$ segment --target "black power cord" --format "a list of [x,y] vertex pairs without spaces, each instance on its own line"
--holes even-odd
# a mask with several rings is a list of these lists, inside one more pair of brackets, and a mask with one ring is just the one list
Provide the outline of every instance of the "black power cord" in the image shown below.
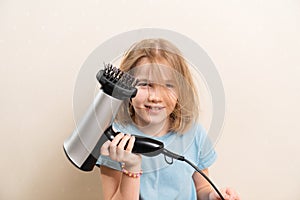
[[[165,155],[165,160],[168,164],[172,164],[174,159],[186,162],[187,163],[191,166],[207,180],[217,193],[220,197],[223,200],[225,200],[221,193],[220,192],[210,179],[194,164],[190,161],[184,158],[184,156],[179,155],[172,152],[164,148],[161,153]],[[167,160],[166,157],[169,157],[173,160],[169,161]]]

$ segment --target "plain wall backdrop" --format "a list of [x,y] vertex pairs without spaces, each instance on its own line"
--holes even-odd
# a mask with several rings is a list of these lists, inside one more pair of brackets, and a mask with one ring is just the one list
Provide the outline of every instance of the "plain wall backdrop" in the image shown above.
[[115,35],[127,31],[146,27],[168,29],[183,34],[197,42],[207,53],[216,65],[223,81],[226,97],[226,118],[222,134],[216,146],[218,157],[217,161],[210,169],[212,179],[219,187],[232,186],[239,192],[243,200],[266,199],[300,199],[300,156],[300,127],[299,123],[300,105],[300,54],[300,2],[296,0],[198,1],[135,0],[109,1],[96,0],[80,1],[61,0],[45,1],[1,0],[0,5],[0,88],[1,93],[0,106],[1,161],[0,168],[0,199],[7,200],[57,199],[72,200],[86,199],[97,200],[101,199],[101,183],[99,179],[99,170],[95,168],[92,173],[84,173],[74,168],[65,157],[62,147],[63,142],[74,129],[72,98],[76,77],[81,66],[90,53],[103,42]]

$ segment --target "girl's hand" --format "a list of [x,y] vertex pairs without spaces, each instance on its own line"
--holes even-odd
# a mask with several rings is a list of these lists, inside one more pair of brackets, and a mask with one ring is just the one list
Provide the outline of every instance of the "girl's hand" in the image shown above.
[[[220,191],[225,200],[240,200],[240,198],[236,191],[230,188],[225,188]],[[209,200],[221,200],[221,199],[217,193],[217,192],[214,191],[214,190],[210,192],[209,196]]]
[[[120,133],[111,141],[107,141],[102,145],[101,150],[101,154],[107,156],[108,156],[113,160],[118,162],[122,162],[126,165],[125,166],[128,171],[133,171],[133,172],[141,170],[141,162],[142,158],[141,155],[134,154],[131,152],[133,148],[135,137],[127,134]],[[129,142],[125,150],[124,149],[124,148],[126,144],[128,140]]]

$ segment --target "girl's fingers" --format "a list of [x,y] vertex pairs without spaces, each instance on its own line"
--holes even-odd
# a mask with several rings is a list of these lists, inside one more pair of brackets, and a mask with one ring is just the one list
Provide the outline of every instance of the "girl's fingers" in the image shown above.
[[131,152],[133,148],[135,140],[135,137],[133,136],[131,136],[128,143],[126,150],[127,152]]
[[233,200],[239,200],[240,199],[238,193],[237,195],[236,191],[230,188],[226,188],[225,192],[226,192],[227,197],[228,195],[228,199]]
[[233,200],[234,198],[234,200],[238,199],[236,192],[230,188],[229,187],[226,191],[228,195],[232,197]]
[[125,135],[122,139],[118,145],[118,149],[123,150],[125,149],[123,148],[127,145],[126,144],[130,138],[132,136],[128,135]]
[[135,138],[134,136],[128,135],[124,135],[123,133],[119,133],[121,134],[116,135],[114,139],[111,141],[107,141],[102,145],[101,150],[101,155],[109,156],[111,159],[120,162],[125,162],[131,166],[132,164],[131,160],[133,157],[135,161],[140,160],[135,158],[136,155],[131,152],[134,146]]
[[112,159],[116,159],[118,157],[117,152],[117,146],[120,142],[120,140],[125,136],[123,135],[125,134],[121,133],[119,134],[114,138],[110,144],[109,149],[109,155]]
[[116,147],[120,142],[120,141],[124,136],[124,134],[122,133],[118,133],[120,134],[116,135],[114,139],[112,140],[111,145],[112,147]]
[[112,142],[108,140],[108,141],[105,142],[102,146],[100,150],[101,155],[108,156],[109,156],[109,147],[111,143]]

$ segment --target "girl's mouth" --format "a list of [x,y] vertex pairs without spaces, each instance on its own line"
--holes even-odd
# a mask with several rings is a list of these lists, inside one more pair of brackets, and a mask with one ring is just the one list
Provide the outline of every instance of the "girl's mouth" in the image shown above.
[[145,105],[145,109],[146,107],[147,111],[154,112],[158,112],[162,110],[163,109],[165,108],[162,106],[155,106]]

